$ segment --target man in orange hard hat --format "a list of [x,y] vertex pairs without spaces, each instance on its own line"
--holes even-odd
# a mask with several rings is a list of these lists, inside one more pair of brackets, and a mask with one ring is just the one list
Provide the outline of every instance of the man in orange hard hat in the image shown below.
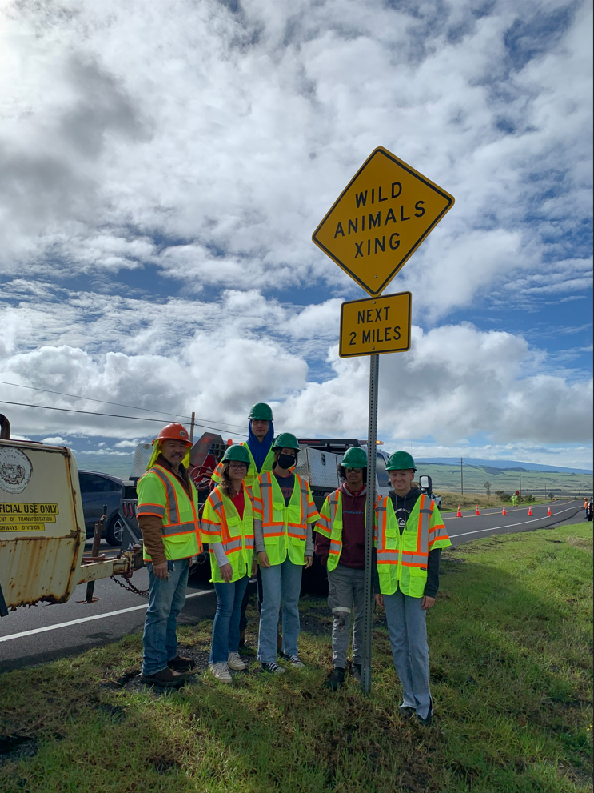
[[181,424],[173,423],[163,428],[153,443],[153,452],[145,473],[138,483],[138,522],[143,534],[143,555],[149,574],[149,603],[143,637],[143,656],[142,681],[148,684],[166,687],[179,687],[196,664],[191,659],[180,656],[177,651],[177,617],[184,605],[191,558],[202,551],[198,513],[198,493],[187,471],[191,446],[188,432]]

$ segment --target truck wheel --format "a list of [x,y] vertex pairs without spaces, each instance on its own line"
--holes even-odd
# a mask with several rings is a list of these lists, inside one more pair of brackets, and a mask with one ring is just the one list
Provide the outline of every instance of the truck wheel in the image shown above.
[[122,540],[122,534],[124,527],[124,522],[118,513],[111,520],[108,526],[106,537],[107,543],[112,547],[121,546]]

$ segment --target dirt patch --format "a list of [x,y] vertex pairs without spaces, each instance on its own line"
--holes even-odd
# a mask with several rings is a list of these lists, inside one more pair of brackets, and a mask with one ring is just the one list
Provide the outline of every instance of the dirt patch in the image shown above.
[[593,551],[593,538],[583,538],[576,536],[570,536],[564,541],[572,547],[579,548],[590,552],[591,554]]

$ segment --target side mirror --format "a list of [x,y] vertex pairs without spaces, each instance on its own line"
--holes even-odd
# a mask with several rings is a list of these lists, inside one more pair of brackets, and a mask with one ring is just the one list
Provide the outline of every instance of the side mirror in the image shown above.
[[420,484],[420,488],[430,494],[432,493],[432,478],[428,475],[422,475],[419,480]]

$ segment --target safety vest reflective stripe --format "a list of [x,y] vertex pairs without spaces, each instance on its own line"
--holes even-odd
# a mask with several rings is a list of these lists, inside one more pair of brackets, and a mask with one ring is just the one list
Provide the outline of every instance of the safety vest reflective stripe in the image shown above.
[[429,548],[437,541],[442,539],[447,540],[449,539],[445,525],[441,523],[441,525],[433,527],[433,529],[430,529],[429,536]]
[[[429,523],[433,511],[429,505],[428,509],[425,505],[427,501],[427,497],[424,493],[420,498],[420,510],[419,514],[417,550],[419,554],[427,554],[429,545]],[[426,559],[425,562],[421,561],[417,563],[419,566],[426,563]],[[431,505],[431,500],[429,500],[429,504]]]
[[150,473],[155,474],[161,480],[165,487],[166,498],[167,524],[174,524],[179,523],[179,510],[175,490],[167,475],[156,467],[150,469]]
[[399,555],[398,551],[390,551],[384,550],[382,551],[378,550],[377,557],[377,564],[393,564],[398,562]]
[[138,505],[136,512],[136,516],[147,515],[154,515],[163,518],[165,514],[165,508],[161,505],[144,503],[146,504]]
[[332,554],[336,555],[340,555],[341,553],[341,549],[342,545],[341,541],[337,540],[331,540],[330,543],[329,553]]
[[189,522],[164,526],[162,528],[162,536],[172,536],[184,534],[194,532],[196,532],[196,525],[193,521]]

